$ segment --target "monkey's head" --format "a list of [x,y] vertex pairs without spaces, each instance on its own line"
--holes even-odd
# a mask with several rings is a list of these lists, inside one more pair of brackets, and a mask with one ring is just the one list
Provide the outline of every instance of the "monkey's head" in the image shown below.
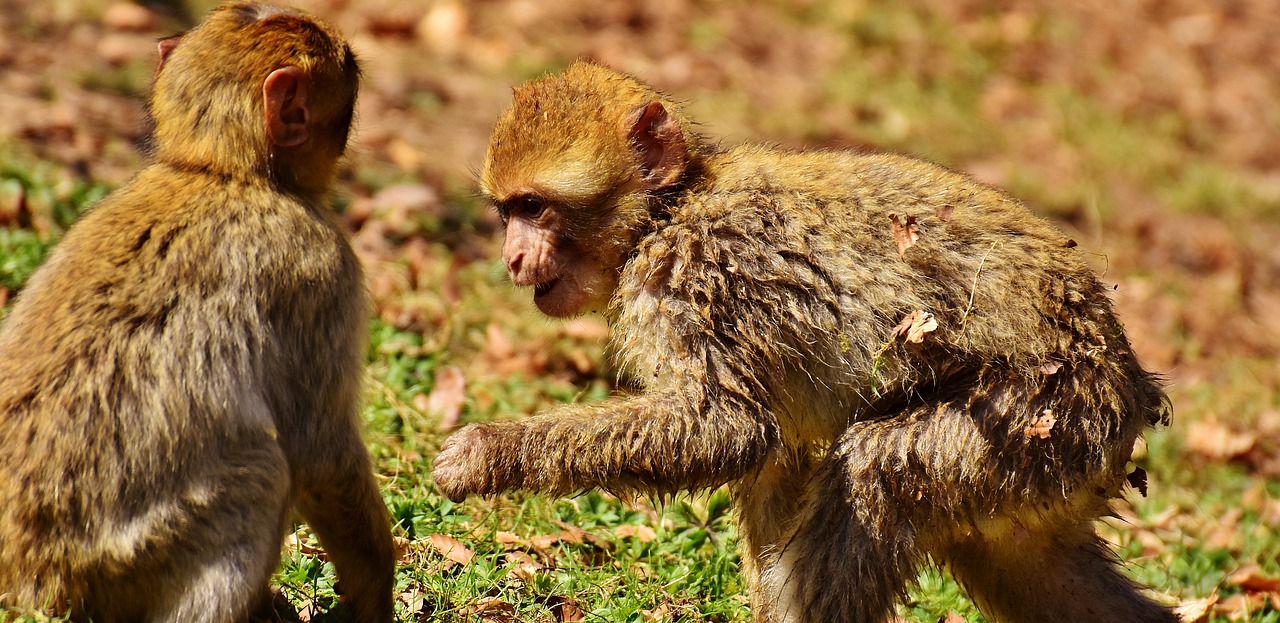
[[325,193],[331,181],[334,165],[344,151],[352,121],[359,80],[359,68],[350,47],[336,29],[300,12],[260,3],[232,3],[214,10],[199,26],[184,34],[163,40],[148,109],[154,125],[154,148],[158,159],[178,166],[210,171],[235,178],[266,177],[288,192]]
[[534,302],[541,311],[555,317],[607,309],[623,266],[658,210],[661,196],[685,184],[695,162],[697,138],[673,101],[632,77],[589,62],[577,62],[562,73],[521,85],[514,90],[512,106],[500,116],[493,132],[480,178],[481,191],[493,201],[506,226],[503,259],[516,286],[534,286]]

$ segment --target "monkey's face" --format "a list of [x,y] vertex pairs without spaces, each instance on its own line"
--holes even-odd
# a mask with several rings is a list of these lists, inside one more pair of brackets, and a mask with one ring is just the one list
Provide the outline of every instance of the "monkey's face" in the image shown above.
[[561,74],[528,83],[514,89],[512,106],[498,118],[480,176],[481,191],[493,201],[507,226],[503,257],[515,285],[534,287],[534,302],[541,311],[555,317],[607,309],[626,259],[633,254],[640,236],[650,227],[653,196],[679,182],[689,160],[684,132],[660,94],[641,82],[598,65],[579,62]]
[[[534,304],[545,314],[556,317],[572,316],[586,312],[604,310],[618,282],[618,276],[624,257],[616,245],[604,242],[609,237],[598,234],[584,238],[583,233],[597,228],[584,225],[582,216],[568,207],[538,196],[525,195],[494,203],[507,226],[503,249],[503,260],[515,286],[533,286]],[[581,243],[583,239],[590,240],[590,245]]]

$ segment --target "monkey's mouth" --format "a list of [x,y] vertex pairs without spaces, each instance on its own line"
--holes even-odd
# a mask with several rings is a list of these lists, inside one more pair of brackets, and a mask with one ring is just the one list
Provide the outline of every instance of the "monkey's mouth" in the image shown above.
[[558,277],[551,280],[538,284],[534,285],[534,295],[536,299],[547,294],[559,283],[560,279]]

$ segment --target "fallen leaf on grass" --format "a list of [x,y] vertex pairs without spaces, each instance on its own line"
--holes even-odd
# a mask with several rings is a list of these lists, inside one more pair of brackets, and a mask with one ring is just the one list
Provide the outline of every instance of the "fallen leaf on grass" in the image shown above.
[[904,220],[900,220],[897,214],[890,214],[889,216],[892,222],[892,228],[893,236],[899,252],[900,258],[904,258],[905,251],[916,243],[919,238],[919,234],[917,222],[915,216],[907,216]]
[[1267,602],[1267,595],[1260,593],[1240,593],[1222,598],[1213,608],[1213,613],[1225,616],[1232,621],[1252,621],[1251,615],[1264,608]]
[[393,545],[396,558],[403,562],[408,562],[407,557],[411,553],[412,543],[409,539],[397,536],[393,538]]
[[494,536],[495,543],[496,542],[503,545],[515,545],[523,547],[527,547],[529,543],[514,533],[507,531],[497,531]]
[[405,606],[405,610],[411,614],[419,614],[423,609],[427,602],[426,596],[417,588],[412,588],[398,595],[397,600]]
[[1037,437],[1042,439],[1046,439],[1050,437],[1052,428],[1056,422],[1056,418],[1050,409],[1045,409],[1042,414],[1033,419],[1024,429],[1024,436],[1027,438]]
[[426,413],[440,417],[438,428],[442,431],[450,431],[458,425],[461,410],[465,400],[466,379],[461,369],[453,366],[449,366],[438,370],[435,376],[435,385],[426,400]]
[[462,609],[462,614],[470,616],[477,616],[485,623],[508,623],[515,620],[516,610],[515,606],[496,597],[485,597]]
[[965,619],[960,615],[954,611],[949,611],[949,612],[945,619],[945,623],[966,623]]
[[583,621],[586,617],[575,600],[571,598],[552,595],[545,601],[545,605],[550,609],[552,614],[557,622],[570,622]]
[[1179,604],[1174,610],[1179,619],[1183,623],[1199,623],[1203,621],[1207,621],[1209,613],[1219,601],[1219,596],[1215,593],[1201,599],[1185,601]]
[[645,622],[664,622],[672,619],[672,609],[669,602],[664,601],[655,608],[642,610],[640,613]]
[[428,538],[431,547],[447,559],[457,564],[466,565],[470,563],[474,558],[475,554],[461,542],[448,536],[441,534],[431,534]]
[[505,554],[505,558],[511,566],[511,573],[517,578],[525,582],[529,582],[536,576],[537,572],[542,570],[544,566],[527,553],[522,551],[513,551]]
[[894,336],[904,336],[907,343],[920,344],[923,340],[925,335],[937,329],[938,325],[936,318],[930,313],[922,310],[916,310],[907,315],[894,329]]
[[1248,563],[1227,576],[1225,581],[1226,585],[1238,586],[1249,592],[1280,592],[1280,577],[1271,577],[1264,574],[1260,566],[1255,563]]
[[1205,549],[1213,550],[1239,551],[1242,534],[1240,523],[1244,515],[1243,509],[1237,507],[1229,509],[1213,518],[1205,527],[1208,534],[1202,540],[1201,544]]
[[634,537],[642,543],[648,543],[656,539],[656,533],[651,527],[643,525],[623,524],[614,529],[614,533],[621,538],[630,538]]
[[1189,423],[1185,441],[1187,449],[1206,458],[1223,461],[1237,459],[1247,454],[1257,442],[1257,434],[1250,432],[1237,432],[1226,423],[1216,420],[1199,420]]
[[935,215],[941,222],[948,222],[953,214],[954,206],[949,204],[938,206],[935,210]]

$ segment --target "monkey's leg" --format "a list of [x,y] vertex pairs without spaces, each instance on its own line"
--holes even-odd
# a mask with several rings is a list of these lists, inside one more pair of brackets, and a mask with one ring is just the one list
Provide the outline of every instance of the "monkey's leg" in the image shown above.
[[872,623],[887,620],[894,604],[914,578],[921,555],[916,539],[916,511],[900,502],[895,485],[897,475],[883,463],[886,452],[896,452],[909,433],[895,425],[877,422],[856,424],[848,430],[808,481],[802,504],[790,526],[792,532],[777,551],[766,553],[761,590],[754,594],[755,621],[762,623]]
[[[171,525],[180,526],[181,532],[169,553],[173,554],[157,568],[139,564],[139,572],[122,582],[107,582],[95,591],[98,595],[117,596],[122,603],[134,595],[139,601],[169,598],[164,602],[151,604],[139,619],[147,621],[241,623],[266,599],[270,576],[278,565],[289,500],[288,468],[280,449],[269,439],[260,444],[249,444],[234,456],[216,457],[219,473],[203,475],[194,481],[200,483],[182,495],[180,515],[171,518]],[[136,604],[120,604],[125,608],[136,608]],[[133,616],[124,616],[119,620],[132,620]]]
[[[1019,434],[993,433],[992,423],[1007,414],[971,413],[965,397],[919,405],[894,418],[854,424],[841,437],[811,481],[790,542],[765,571],[768,605],[777,613],[771,621],[819,621],[868,623],[885,620],[927,553],[941,560],[961,561],[956,576],[978,595],[977,603],[1001,623],[1029,623],[1035,621],[1173,621],[1168,612],[1141,596],[1094,534],[1090,523],[1105,507],[1105,500],[1085,486],[1069,498],[1050,491],[1027,491],[1016,458],[1032,441]],[[1010,538],[988,546],[970,536],[1003,523]],[[1044,527],[1015,543],[1014,523]],[[1114,615],[1099,617],[1088,612],[1090,602],[1114,609]],[[1049,590],[1037,585],[1040,578],[1053,578],[1058,587]],[[1065,476],[1073,468],[1058,466]],[[952,547],[959,539],[968,545]]]
[[389,622],[393,619],[392,594],[395,570],[395,555],[390,530],[389,517],[373,476],[373,471],[358,431],[346,430],[346,439],[330,440],[328,448],[349,450],[340,456],[317,457],[317,464],[299,470],[296,508],[318,537],[325,551],[336,567],[346,603],[350,606],[356,620],[364,623]]
[[[764,604],[761,581],[762,561],[784,546],[788,530],[801,506],[804,489],[801,483],[807,482],[813,473],[815,460],[811,453],[776,450],[764,461],[764,465],[757,473],[743,477],[732,486],[742,557],[743,573],[752,593],[752,603]],[[757,604],[756,620],[768,619]]]
[[1138,586],[1121,572],[1119,561],[1097,535],[1091,521],[1086,520],[1070,525],[1033,528],[1015,538],[987,538],[977,534],[954,545],[944,554],[953,574],[965,586],[973,600],[988,617],[1001,623],[1032,623],[1044,621],[1086,621],[1092,623],[1174,623],[1179,620],[1172,612],[1142,594]]

